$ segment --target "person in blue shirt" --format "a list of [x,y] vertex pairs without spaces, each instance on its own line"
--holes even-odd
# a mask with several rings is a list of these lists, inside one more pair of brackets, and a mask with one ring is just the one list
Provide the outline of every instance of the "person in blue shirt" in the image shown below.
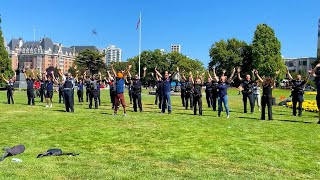
[[11,101],[13,105],[14,104],[13,95],[14,88],[14,84],[16,80],[16,73],[14,77],[8,80],[6,78],[5,79],[3,74],[2,73],[1,75],[2,79],[7,83],[7,101],[9,105]]
[[[317,92],[316,99],[318,109],[320,109],[320,63],[318,63],[314,69],[310,72],[311,75],[315,77],[315,79],[314,80],[317,88]],[[320,110],[318,113],[318,117],[319,119],[318,124],[320,124]]]
[[124,88],[126,76],[126,72],[130,71],[130,70],[132,66],[133,65],[129,65],[127,70],[125,71],[119,71],[117,74],[116,71],[114,69],[113,64],[111,64],[111,68],[113,73],[114,73],[115,79],[115,88],[116,92],[115,99],[114,116],[117,115],[118,108],[119,102],[120,101],[123,107],[124,111],[124,116],[126,116],[126,106],[124,96]]
[[44,77],[45,81],[45,86],[46,84],[45,91],[45,95],[46,107],[48,107],[52,108],[52,104],[53,90],[54,81],[56,80],[54,76],[54,72],[52,71],[51,73],[52,77],[47,75],[47,72],[46,72]]
[[[171,81],[172,83],[171,74],[170,75],[168,71],[165,71],[164,76],[160,73],[158,72],[157,67],[155,67],[155,71],[158,76],[163,79],[162,94],[162,109],[161,113],[165,113],[167,106],[168,104],[168,114],[171,114],[172,110],[171,103]],[[177,66],[177,71],[178,73],[179,69]]]
[[220,77],[220,81],[216,74],[215,69],[214,67],[213,70],[213,74],[216,81],[219,82],[217,86],[218,92],[218,116],[220,117],[222,109],[222,104],[223,102],[226,111],[227,117],[228,118],[230,117],[228,103],[228,97],[227,90],[230,86],[229,85],[232,81],[233,75],[234,77],[235,69],[234,67],[232,74],[228,80],[227,77],[223,75]]

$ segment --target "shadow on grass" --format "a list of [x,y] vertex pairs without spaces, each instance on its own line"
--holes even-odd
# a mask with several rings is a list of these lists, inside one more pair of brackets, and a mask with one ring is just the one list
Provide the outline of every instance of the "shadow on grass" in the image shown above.
[[248,117],[237,117],[241,119],[255,120],[260,120],[260,118]]
[[55,110],[52,111],[61,112],[67,112],[65,110],[59,109],[60,110],[55,109]]
[[276,121],[290,122],[298,123],[311,124],[316,124],[318,123],[312,122],[301,121],[293,120],[278,120]]

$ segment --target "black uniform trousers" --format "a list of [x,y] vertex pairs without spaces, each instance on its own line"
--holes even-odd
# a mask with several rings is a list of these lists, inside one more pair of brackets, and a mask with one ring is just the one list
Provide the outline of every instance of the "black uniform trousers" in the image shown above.
[[74,112],[74,96],[73,96],[74,94],[72,89],[64,89],[63,94],[65,106],[66,108],[66,112]]
[[98,91],[96,90],[92,90],[94,91],[90,91],[89,94],[89,108],[92,109],[92,102],[94,98],[94,100],[95,109],[98,109]]
[[64,104],[63,90],[64,89],[59,89],[59,103],[61,103],[61,99]]
[[213,112],[214,111],[216,111],[217,104],[216,106],[217,102],[218,94],[216,91],[215,93],[211,93],[212,103]]
[[132,104],[133,96],[133,91],[131,90],[129,90],[128,93],[130,100],[130,104]]
[[115,107],[115,100],[116,92],[115,91],[111,91],[110,89],[110,95],[112,107],[113,110]]
[[45,95],[45,89],[44,88],[40,88],[40,98],[42,103]]
[[134,112],[137,112],[137,105],[139,108],[141,113],[142,111],[142,107],[141,96],[141,92],[133,92],[132,94],[133,104]]
[[193,106],[193,94],[192,93],[187,91],[186,93],[185,100],[185,104],[186,102],[185,106],[186,104],[185,109],[188,109],[189,102],[190,100],[190,107],[192,110]]
[[78,98],[78,102],[83,102],[83,90],[78,90],[77,93]]
[[101,98],[100,100],[101,95],[101,91],[99,89],[98,91],[98,97],[97,95],[98,100],[98,104],[100,107],[101,103]]
[[254,94],[252,93],[245,93],[244,91],[243,96],[243,101],[244,109],[244,113],[247,113],[247,100],[249,99],[251,113],[255,112],[254,111]]
[[90,101],[89,100],[90,89],[89,91],[89,89],[86,89],[86,102]]
[[301,116],[302,114],[302,104],[304,100],[303,94],[293,94],[292,97],[293,113],[294,116],[296,116],[297,106],[297,102],[298,104],[298,115]]
[[31,105],[32,102],[32,105],[35,105],[34,96],[34,89],[27,89],[28,104],[29,105]]
[[211,90],[210,91],[206,91],[206,98],[207,104],[209,108],[212,106],[213,106],[213,102]]
[[185,107],[185,101],[186,91],[182,90],[181,93],[181,99],[183,107]]
[[202,96],[198,96],[200,95],[196,96],[193,96],[193,101],[194,115],[197,115],[197,103],[199,107],[199,115],[202,115]]
[[261,120],[265,120],[265,111],[267,105],[268,108],[268,119],[270,120],[274,119],[272,117],[272,97],[269,97],[264,95],[263,97],[262,95],[261,102],[261,109],[262,107],[261,114]]
[[13,105],[14,104],[13,95],[13,90],[12,89],[8,89],[7,92],[7,97],[8,103],[9,105],[11,101]]
[[161,90],[157,90],[156,93],[155,105],[156,104],[158,104],[159,109],[162,109],[162,95]]

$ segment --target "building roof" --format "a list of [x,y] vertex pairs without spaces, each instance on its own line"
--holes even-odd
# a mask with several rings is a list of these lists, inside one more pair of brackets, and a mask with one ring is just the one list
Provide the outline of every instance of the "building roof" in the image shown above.
[[52,51],[53,49],[53,45],[54,45],[51,39],[49,38],[42,38],[40,42],[40,46],[41,45],[43,50],[48,50],[50,48]]
[[98,48],[97,48],[94,46],[72,46],[70,47],[73,51],[73,48],[77,54],[78,53],[86,49],[97,51],[99,51]]
[[8,45],[8,46],[10,50],[14,50],[17,45],[18,47],[19,43],[19,39],[13,39],[15,38],[11,39],[11,40]]

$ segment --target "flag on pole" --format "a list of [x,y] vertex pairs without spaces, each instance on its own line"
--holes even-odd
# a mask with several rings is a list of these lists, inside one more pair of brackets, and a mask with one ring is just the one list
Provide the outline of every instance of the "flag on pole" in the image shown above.
[[137,23],[136,28],[137,30],[140,24],[140,17]]

